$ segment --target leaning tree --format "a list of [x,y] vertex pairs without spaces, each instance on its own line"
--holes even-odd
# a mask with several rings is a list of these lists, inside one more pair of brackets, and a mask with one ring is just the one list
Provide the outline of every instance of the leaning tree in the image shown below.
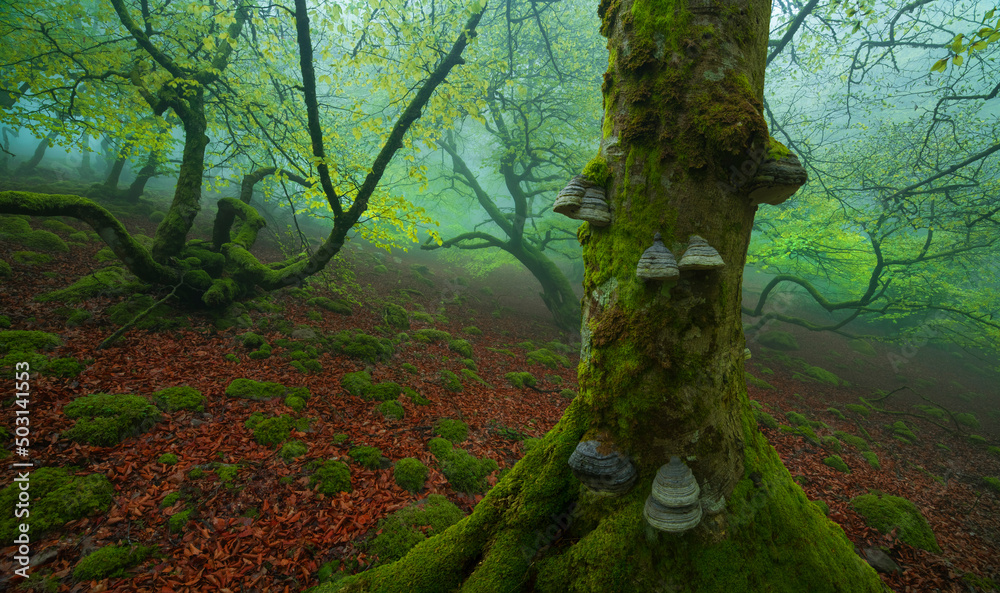
[[[297,284],[324,268],[368,210],[388,164],[399,150],[412,142],[407,136],[424,111],[440,111],[442,103],[432,95],[463,60],[461,56],[475,32],[485,4],[471,10],[451,5],[437,5],[400,12],[363,4],[308,6],[304,0],[287,7],[242,0],[203,4],[117,0],[68,6],[58,2],[32,3],[17,0],[0,17],[0,30],[25,41],[17,45],[35,56],[50,56],[47,69],[31,69],[32,55],[10,62],[1,74],[27,77],[29,86],[20,99],[21,103],[40,98],[65,105],[69,114],[88,108],[107,116],[108,105],[97,102],[91,89],[110,85],[135,108],[143,104],[156,121],[176,123],[183,133],[183,148],[172,202],[156,231],[151,250],[141,245],[109,211],[87,197],[0,191],[0,213],[75,217],[92,226],[131,272],[147,283],[177,287],[185,299],[220,308],[256,289],[271,290]],[[265,266],[250,252],[265,221],[248,203],[236,198],[220,198],[210,242],[188,239],[196,216],[202,208],[209,134],[220,129],[215,116],[225,120],[226,111],[218,106],[235,102],[262,118],[277,112],[265,104],[265,87],[255,83],[263,65],[290,52],[300,79],[285,88],[285,99],[294,101],[304,116],[295,136],[276,139],[266,122],[258,127],[263,137],[286,160],[272,165],[274,171],[297,170],[288,163],[296,160],[313,193],[311,199],[325,207],[334,225],[318,250]],[[353,71],[354,80],[370,79],[381,86],[364,94],[381,99],[377,115],[357,124],[366,114],[355,113],[342,125],[362,134],[373,150],[331,153],[327,147],[339,136],[329,125],[331,75],[317,75],[317,60],[328,72],[331,62]],[[310,14],[321,23],[325,43],[332,39],[355,50],[336,54],[327,46],[316,56]],[[223,137],[221,144],[251,144]],[[266,48],[262,61],[250,50]]]
[[[740,303],[742,273],[757,203],[779,202],[804,181],[801,168],[784,147],[769,139],[762,103],[770,2],[650,2],[643,0],[603,0],[600,5],[601,31],[609,40],[610,59],[603,86],[604,106],[601,153],[567,195],[586,185],[591,190],[575,215],[604,208],[596,194],[605,194],[611,224],[583,223],[578,232],[586,264],[583,335],[578,395],[557,425],[485,496],[471,515],[442,534],[422,542],[400,561],[319,588],[323,591],[698,591],[868,592],[886,590],[876,573],[856,555],[842,530],[805,497],[753,421],[746,393]],[[749,172],[745,183],[731,183],[731,167]]]

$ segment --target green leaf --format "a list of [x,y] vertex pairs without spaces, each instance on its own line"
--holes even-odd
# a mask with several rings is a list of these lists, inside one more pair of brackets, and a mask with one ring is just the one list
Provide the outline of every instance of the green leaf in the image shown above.
[[961,52],[963,47],[963,43],[962,43],[964,36],[963,34],[958,34],[954,39],[950,47],[953,52],[957,54]]
[[961,55],[957,55],[952,58],[952,62],[955,66],[959,66],[963,63],[964,59]]
[[945,71],[948,62],[947,58],[936,61],[937,62],[932,66],[931,71],[934,72],[941,72]]

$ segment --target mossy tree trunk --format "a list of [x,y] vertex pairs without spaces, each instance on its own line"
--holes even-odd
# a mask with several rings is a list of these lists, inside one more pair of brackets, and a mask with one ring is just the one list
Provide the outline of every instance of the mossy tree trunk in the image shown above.
[[[614,219],[607,229],[583,224],[579,232],[586,265],[583,338],[578,395],[555,428],[491,490],[469,518],[417,546],[402,560],[320,588],[324,591],[520,591],[737,592],[873,592],[886,590],[876,573],[855,554],[843,531],[807,500],[753,421],[746,393],[740,303],[742,272],[755,211],[745,189],[729,186],[730,167],[757,161],[769,137],[761,112],[770,4],[765,1],[602,0],[602,33],[609,38],[610,60],[604,83],[603,154],[611,171],[606,187]],[[676,535],[656,531],[644,520],[643,511],[656,471],[674,455],[686,461],[701,487],[723,497],[724,505],[712,507],[712,497],[703,497],[704,517],[695,529]],[[613,497],[592,493],[573,476],[566,462],[579,441],[596,439],[629,455],[639,475],[629,492]],[[646,283],[636,278],[636,265],[657,231],[679,257],[690,235],[699,234],[718,250],[727,265],[719,271],[686,271],[675,284]]]

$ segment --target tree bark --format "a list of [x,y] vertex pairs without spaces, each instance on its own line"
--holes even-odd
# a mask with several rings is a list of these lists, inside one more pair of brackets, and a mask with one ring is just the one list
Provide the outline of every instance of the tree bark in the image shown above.
[[55,132],[50,132],[46,137],[40,140],[31,158],[24,162],[18,167],[17,172],[20,175],[26,175],[32,173],[42,160],[53,139],[59,135]]
[[[747,189],[729,185],[729,167],[756,166],[769,137],[761,111],[770,5],[767,1],[602,0],[599,11],[612,55],[604,81],[603,155],[611,172],[606,184],[613,220],[605,229],[584,223],[578,232],[586,263],[583,336],[578,395],[555,428],[491,490],[470,516],[440,535],[427,539],[398,562],[362,573],[319,591],[540,591],[717,592],[746,591],[873,592],[886,590],[876,573],[856,555],[842,530],[806,499],[754,422],[746,396],[740,304],[742,273],[756,206],[751,206]],[[702,490],[704,514],[696,528],[679,535],[653,530],[642,513],[656,473],[673,455],[685,460]],[[592,492],[574,477],[566,462],[580,440],[596,440],[629,456],[639,477],[628,492],[613,497]],[[700,235],[719,251],[726,265],[722,270],[684,272],[676,283],[647,283],[636,277],[636,265],[657,231],[679,259],[691,234]]]

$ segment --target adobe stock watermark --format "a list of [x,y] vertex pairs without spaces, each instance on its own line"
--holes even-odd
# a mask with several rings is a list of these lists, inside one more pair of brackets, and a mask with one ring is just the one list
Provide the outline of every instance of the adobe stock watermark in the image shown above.
[[30,435],[30,413],[29,404],[31,392],[30,375],[30,366],[28,362],[17,362],[15,366],[14,398],[15,414],[15,455],[25,461],[16,461],[10,465],[17,472],[13,483],[17,485],[17,498],[13,511],[15,519],[21,519],[17,526],[16,535],[13,541],[17,548],[14,560],[20,566],[13,572],[24,579],[30,578],[28,572],[31,552],[29,531],[30,527],[28,520],[30,516],[30,468],[34,466],[29,457]]

